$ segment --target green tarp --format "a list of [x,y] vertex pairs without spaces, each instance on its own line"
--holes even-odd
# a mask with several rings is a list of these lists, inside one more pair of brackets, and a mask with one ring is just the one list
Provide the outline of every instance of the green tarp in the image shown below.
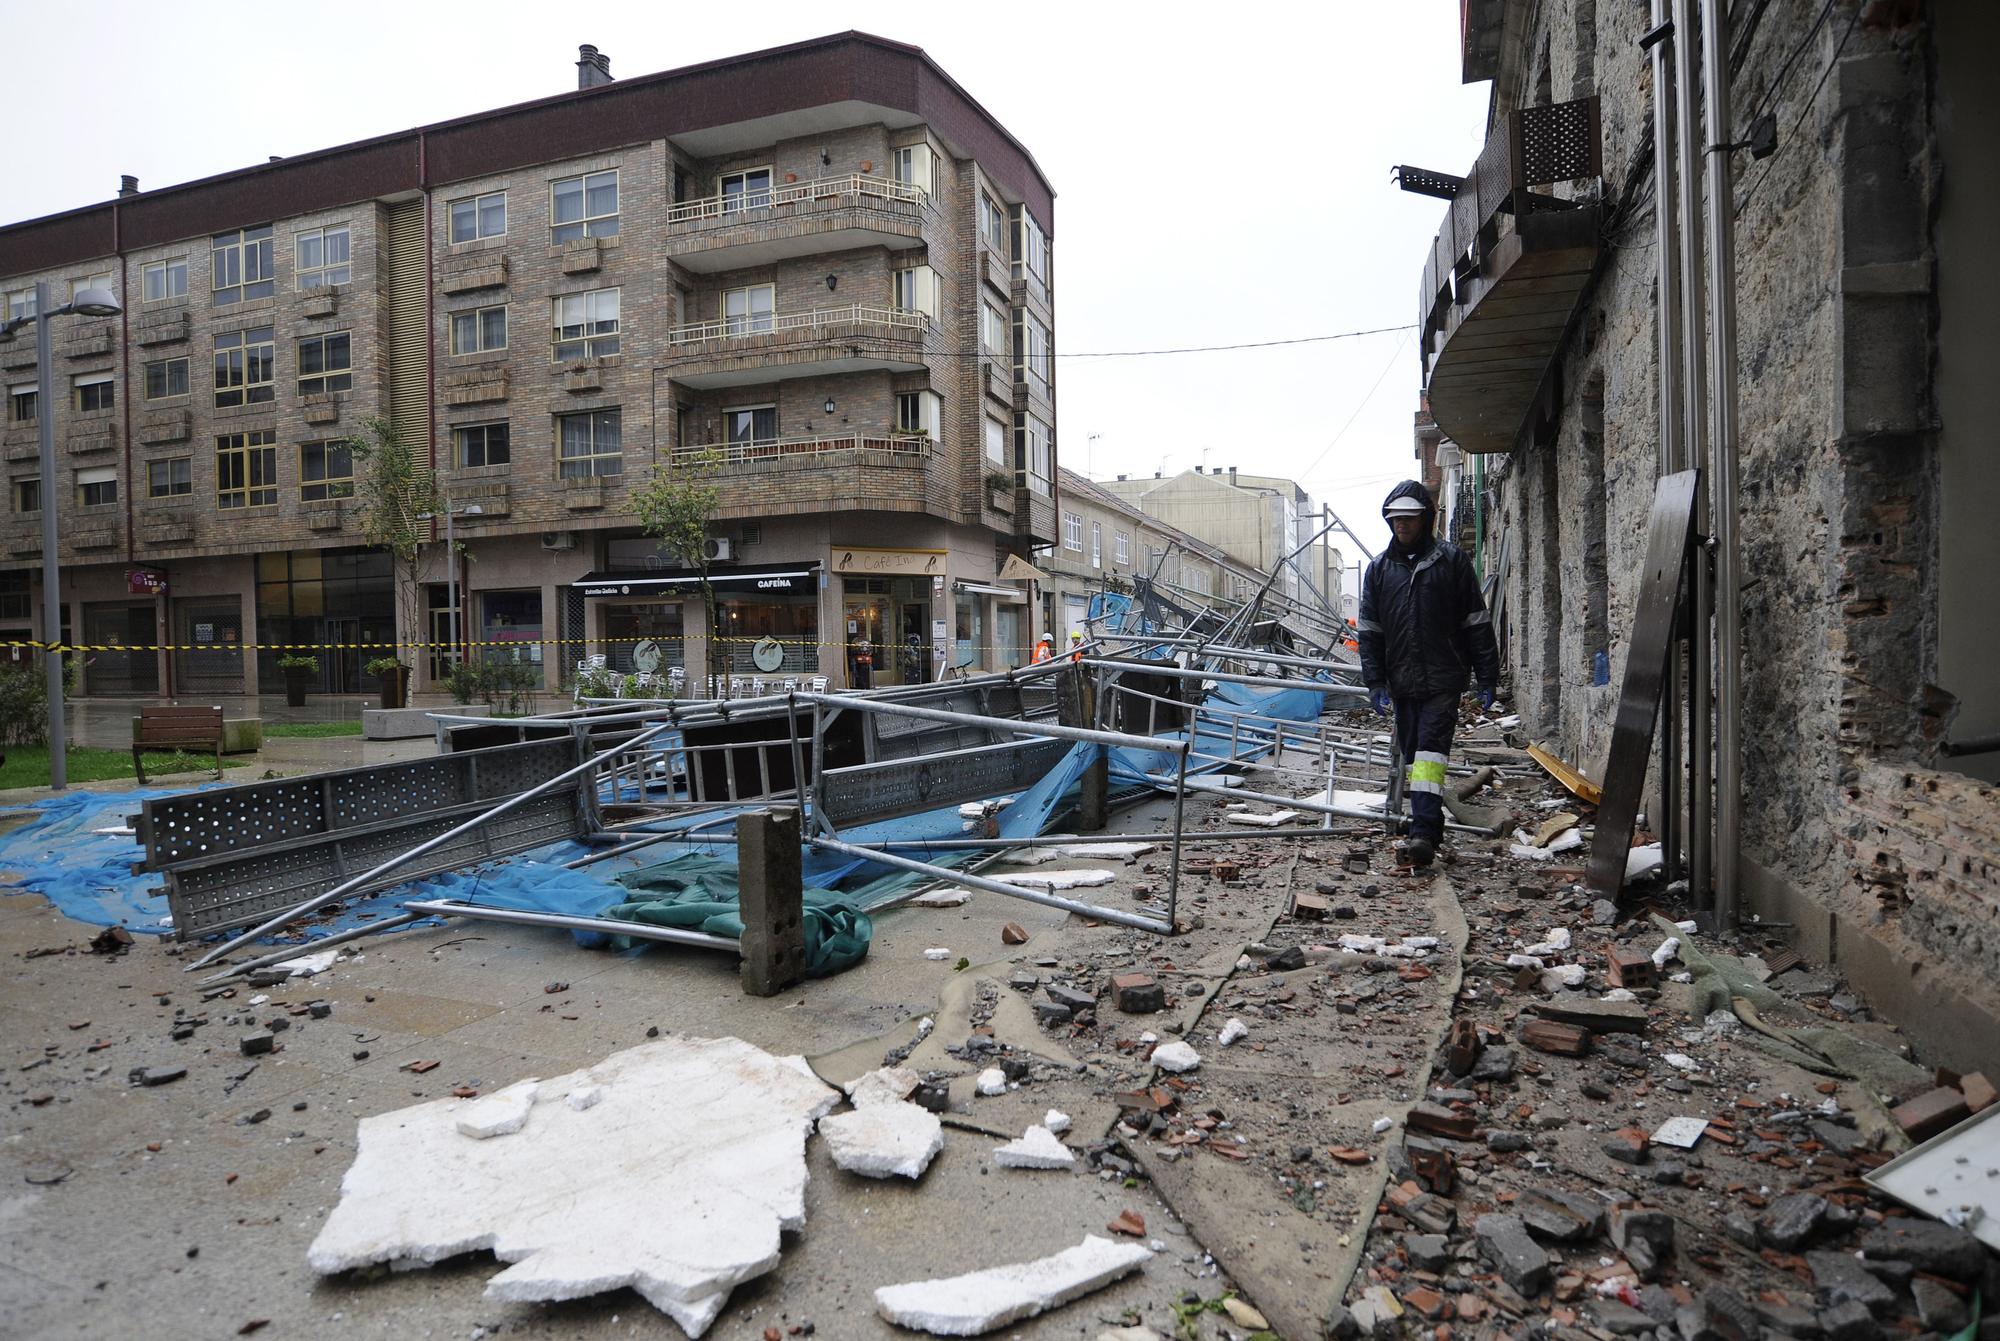
[[[617,883],[634,892],[634,898],[604,910],[603,917],[688,929],[739,939],[744,929],[739,910],[736,865],[702,853],[691,853],[617,876]],[[872,921],[862,909],[860,896],[808,886],[802,892],[808,976],[823,977],[848,969],[865,957],[872,932]]]

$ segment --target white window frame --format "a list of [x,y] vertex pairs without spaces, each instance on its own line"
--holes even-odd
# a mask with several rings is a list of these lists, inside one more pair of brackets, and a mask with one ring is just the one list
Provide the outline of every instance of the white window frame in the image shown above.
[[[558,243],[618,235],[623,185],[619,179],[620,169],[613,167],[552,180],[549,185],[549,216],[552,242]],[[614,207],[606,213],[590,214],[590,196],[593,181],[610,176]],[[581,212],[575,219],[557,220],[557,203],[559,194],[572,183],[576,184]],[[564,236],[565,230],[575,230],[572,236]]]
[[[352,282],[352,241],[349,225],[342,223],[298,231],[294,235],[294,273],[295,289],[303,292],[314,288],[338,286]],[[319,265],[305,264],[305,250],[311,240],[319,243]],[[345,259],[335,262],[329,259],[331,238],[341,238],[341,249]]]
[[[774,443],[780,440],[779,408],[776,402],[760,402],[723,407],[720,420],[724,443],[728,446]],[[755,436],[755,419],[752,420],[752,436],[740,440],[731,436],[731,425],[733,417],[739,414],[754,414],[767,410],[771,412],[772,432],[769,437]]]
[[985,455],[989,464],[1003,470],[1008,470],[1010,464],[1007,450],[1008,426],[1000,421],[989,416],[984,419],[985,431]]
[[[765,164],[718,175],[716,187],[718,212],[725,215],[755,209],[769,208],[777,176],[773,164]],[[748,180],[761,174],[765,179],[762,187],[753,191]],[[730,182],[741,182],[741,186],[733,198],[727,189]]]
[[1095,568],[1102,568],[1102,523],[1093,520],[1090,525],[1091,542],[1090,549],[1091,564]]
[[[78,507],[108,506],[118,503],[118,470],[114,467],[91,467],[76,469],[74,485]],[[87,501],[85,491],[89,486],[110,484],[110,497]]]
[[[509,307],[505,303],[451,311],[448,315],[448,349],[453,356],[503,351],[508,348]],[[487,343],[487,315],[496,312],[500,314],[500,338],[498,343]],[[462,343],[460,337],[460,322],[469,318],[474,342],[469,346]]]
[[1080,514],[1066,511],[1062,514],[1062,547],[1079,554],[1083,553],[1083,520]]
[[[171,301],[187,297],[187,257],[181,257],[150,263],[142,267],[142,300],[147,303]],[[156,297],[153,291],[156,276],[159,280],[160,293]],[[173,287],[177,276],[178,288]]]
[[1131,538],[1129,534],[1121,531],[1114,531],[1114,542],[1113,547],[1114,563],[1118,565],[1129,565],[1131,561]]
[[[458,245],[488,238],[506,236],[507,230],[506,193],[504,189],[460,198],[447,202],[447,235],[449,244]],[[472,232],[468,238],[457,237],[457,213],[461,205],[471,210]],[[499,201],[500,227],[491,231],[485,230],[485,207],[489,201]]]
[[925,263],[897,268],[893,273],[892,285],[893,305],[898,312],[923,314],[930,322],[939,320],[941,280],[937,271]]
[[[145,400],[150,402],[185,398],[190,394],[191,378],[191,357],[183,355],[145,362],[142,367],[142,393]],[[155,367],[163,369],[162,376],[165,384],[169,389],[159,396],[152,394],[151,370]],[[181,364],[180,391],[171,390],[173,380],[171,374],[172,364]]]
[[[915,436],[923,436],[935,442],[940,438],[941,414],[941,398],[934,392],[927,389],[896,394],[896,416],[898,432]],[[914,397],[915,423],[906,422],[905,404]]]
[[116,279],[115,272],[107,270],[72,279],[69,286],[69,297],[72,304],[76,299],[78,293],[87,288],[96,287],[116,292]]
[[[721,315],[725,335],[732,336],[767,333],[774,329],[775,307],[775,285],[767,283],[724,290],[720,295]],[[763,300],[761,312],[758,301],[760,294]]]
[[982,352],[1006,358],[1008,343],[1007,334],[1009,323],[1006,313],[990,301],[982,301],[982,318],[980,334]]
[[6,293],[6,320],[16,320],[36,314],[36,291],[32,285],[24,289],[11,291]]
[[[595,357],[606,357],[619,353],[621,329],[622,289],[614,287],[553,296],[552,302],[552,363],[562,363]],[[566,313],[565,306],[575,304],[574,312]],[[563,351],[566,346],[575,346],[574,350],[566,355]],[[563,332],[571,329],[577,333],[566,337]],[[565,315],[573,316],[575,320],[565,322]],[[608,304],[609,316],[603,311]]]
[[927,142],[891,149],[891,167],[893,180],[899,184],[915,188],[924,192],[927,197],[935,192],[942,161]]

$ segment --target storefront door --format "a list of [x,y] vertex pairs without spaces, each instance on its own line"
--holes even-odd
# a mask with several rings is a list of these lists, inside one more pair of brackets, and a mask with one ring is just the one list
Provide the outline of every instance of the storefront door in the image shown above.
[[376,648],[362,649],[356,645],[362,640],[361,621],[357,618],[329,618],[324,621],[321,637],[324,650],[320,655],[322,682],[320,687],[323,691],[335,693],[356,693],[361,691],[362,669],[366,662],[380,656],[395,655],[395,650]]
[[[155,608],[149,603],[86,606],[84,643],[102,648],[108,645],[114,650],[97,650],[83,654],[85,688],[90,694],[117,693],[155,694],[159,691],[157,655],[150,649],[155,640]],[[123,648],[149,649],[127,651]]]
[[[879,599],[849,600],[845,605],[846,655],[849,687],[867,689],[881,683],[890,683],[894,671],[893,657],[885,656],[883,641],[884,627],[887,617],[887,602]],[[878,670],[882,672],[882,678],[877,678]]]
[[177,642],[175,680],[179,696],[243,694],[245,688],[242,613],[240,603],[232,598],[225,603],[189,602],[180,604],[177,613]]

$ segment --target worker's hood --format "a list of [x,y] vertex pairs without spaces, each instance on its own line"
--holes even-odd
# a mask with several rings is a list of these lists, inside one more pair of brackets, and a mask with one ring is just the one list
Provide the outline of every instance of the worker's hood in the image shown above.
[[1405,480],[1394,487],[1385,498],[1383,502],[1384,516],[1390,503],[1400,498],[1411,497],[1420,502],[1426,514],[1435,514],[1435,501],[1429,491],[1421,482],[1414,480]]

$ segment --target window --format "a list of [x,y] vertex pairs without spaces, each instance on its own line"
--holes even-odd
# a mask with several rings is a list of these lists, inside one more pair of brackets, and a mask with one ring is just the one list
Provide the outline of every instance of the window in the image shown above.
[[503,235],[507,232],[505,191],[489,193],[450,202],[450,240],[454,243],[470,242],[478,239]]
[[9,390],[9,417],[12,422],[20,423],[35,420],[37,413],[38,383],[33,383],[13,385]]
[[554,299],[554,332],[553,361],[560,362],[612,355],[619,353],[620,289],[609,289],[560,296]]
[[727,432],[727,441],[731,446],[775,442],[778,438],[778,413],[775,405],[731,407],[723,412],[723,417]]
[[300,495],[304,502],[353,497],[354,489],[351,447],[345,440],[301,443]]
[[895,182],[914,187],[928,194],[935,190],[939,171],[938,155],[926,144],[903,147],[892,151],[892,168]]
[[189,359],[184,357],[147,362],[144,366],[145,399],[155,400],[186,396],[189,391]]
[[455,355],[504,350],[507,346],[507,307],[501,305],[451,313],[451,353]]
[[936,393],[925,390],[897,394],[896,400],[896,425],[899,431],[912,434],[921,434],[935,439],[939,436],[940,400]]
[[1007,236],[1006,217],[999,204],[989,195],[982,193],[979,227],[980,239],[985,244],[998,247],[1003,245]]
[[893,272],[894,304],[897,311],[905,313],[921,313],[933,320],[937,320],[939,309],[939,275],[934,269],[926,265],[916,265]]
[[75,376],[72,380],[75,408],[81,413],[111,410],[115,404],[115,383],[110,373],[96,373]]
[[347,331],[299,340],[298,347],[299,390],[302,395],[323,395],[352,390],[350,336]]
[[509,425],[505,422],[457,426],[453,431],[455,463],[462,468],[508,465],[510,461]]
[[1032,381],[1046,392],[1051,370],[1050,336],[1047,326],[1038,317],[1024,309],[1018,309],[1014,327],[1016,346],[1014,352],[1014,364],[1018,380]]
[[1015,416],[1017,458],[1016,467],[1025,477],[1025,484],[1034,492],[1047,496],[1053,495],[1053,460],[1052,431],[1047,423],[1021,412]]
[[295,256],[294,267],[296,286],[299,290],[350,283],[352,277],[350,259],[350,235],[346,226],[310,230],[295,234]]
[[17,513],[39,513],[41,509],[41,499],[40,482],[38,478],[21,478],[13,481],[12,492],[13,510]]
[[615,235],[619,232],[618,173],[613,169],[555,181],[552,185],[552,241],[559,243],[585,238]]
[[622,475],[621,411],[612,409],[557,416],[560,477],[571,480]]
[[1120,565],[1129,565],[1131,561],[1130,535],[1122,532],[1114,532],[1114,563]]
[[983,352],[1004,356],[1007,348],[1007,316],[1002,310],[990,303],[982,305],[982,321],[980,330],[981,348]]
[[273,295],[274,277],[271,226],[262,226],[215,235],[212,239],[212,288],[214,305],[221,306]]
[[278,500],[276,434],[270,430],[217,436],[217,507],[228,509],[276,504]]
[[1083,548],[1083,526],[1080,514],[1063,512],[1062,522],[1063,548],[1081,553]]
[[1091,542],[1090,547],[1091,562],[1093,567],[1102,567],[1102,530],[1101,523],[1093,521],[1090,527]]
[[215,405],[219,408],[272,401],[274,397],[274,334],[271,326],[218,334],[215,338]]
[[769,284],[728,290],[723,295],[723,310],[726,333],[731,336],[769,331],[773,328],[774,286]]
[[115,292],[116,286],[114,272],[108,270],[73,279],[70,284],[70,301],[75,302],[79,293],[86,289],[95,288]]
[[148,465],[148,497],[153,499],[188,496],[192,493],[191,470],[192,457],[183,456],[150,461]]
[[76,471],[78,504],[85,507],[114,504],[118,501],[118,482],[116,468],[101,467]]
[[743,210],[768,207],[771,202],[772,169],[767,167],[723,175],[719,180],[718,189],[721,212],[726,214]]
[[185,297],[187,289],[187,263],[185,257],[145,265],[142,270],[143,295],[146,302],[155,302]]
[[989,418],[984,420],[985,430],[985,451],[988,462],[1004,469],[1007,464],[1007,427],[999,421]]
[[1015,279],[1030,275],[1046,286],[1049,278],[1050,264],[1050,250],[1046,235],[1025,205],[1015,208],[1015,226],[1013,233],[1012,273]]
[[15,320],[36,314],[35,290],[31,287],[26,289],[8,292],[6,296],[7,320]]

